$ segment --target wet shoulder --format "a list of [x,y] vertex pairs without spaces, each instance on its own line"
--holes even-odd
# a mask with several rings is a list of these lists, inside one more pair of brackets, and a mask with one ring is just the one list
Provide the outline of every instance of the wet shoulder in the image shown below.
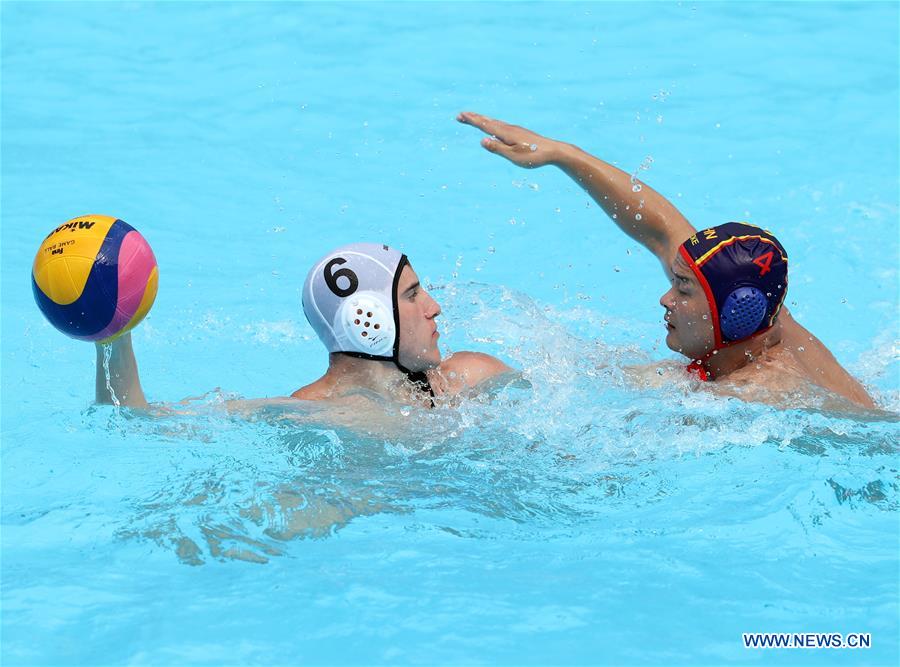
[[819,339],[790,317],[785,324],[782,345],[786,352],[791,356],[793,364],[800,369],[808,381],[863,407],[872,408],[876,405],[862,384],[845,370],[831,352]]
[[512,368],[499,359],[487,354],[476,352],[457,352],[443,361],[437,369],[428,375],[433,387],[442,389],[444,393],[457,393],[465,389],[473,387],[493,377],[514,372]]
[[332,383],[326,381],[324,377],[298,389],[291,394],[291,398],[296,399],[314,401],[326,400],[332,397],[332,392],[333,388]]

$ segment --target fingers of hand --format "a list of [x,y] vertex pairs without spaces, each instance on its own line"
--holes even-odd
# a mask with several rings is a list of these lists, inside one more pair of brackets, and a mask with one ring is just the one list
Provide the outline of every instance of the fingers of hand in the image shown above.
[[495,137],[486,137],[481,140],[481,145],[490,152],[496,153],[508,158],[512,157],[515,147],[507,144],[501,140]]
[[535,166],[531,156],[532,152],[529,147],[519,143],[513,144],[508,144],[496,138],[490,137],[486,137],[481,140],[481,144],[486,150],[499,155],[518,165],[528,167]]
[[457,119],[459,122],[481,128],[483,128],[485,124],[491,120],[490,118],[474,112],[465,111],[458,114]]
[[492,152],[499,152],[501,147],[505,147],[504,143],[492,136],[490,137],[486,137],[481,139],[481,145],[486,149]]
[[516,143],[508,137],[509,131],[517,128],[501,121],[497,120],[472,112],[462,112],[456,117],[459,122],[473,126],[499,139],[508,145],[513,145]]

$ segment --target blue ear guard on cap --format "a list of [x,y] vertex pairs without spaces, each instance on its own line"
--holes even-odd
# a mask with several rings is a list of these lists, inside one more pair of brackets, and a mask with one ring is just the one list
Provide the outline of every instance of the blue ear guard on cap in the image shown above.
[[755,287],[739,287],[730,293],[723,302],[720,314],[720,324],[722,335],[729,340],[736,340],[745,338],[756,332],[762,323],[766,313],[768,301],[762,291]]

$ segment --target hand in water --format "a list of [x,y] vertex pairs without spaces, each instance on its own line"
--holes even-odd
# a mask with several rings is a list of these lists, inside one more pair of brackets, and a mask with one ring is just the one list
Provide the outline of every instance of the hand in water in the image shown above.
[[554,163],[558,159],[561,143],[522,127],[513,125],[472,112],[461,112],[457,117],[458,122],[478,128],[490,136],[482,139],[481,143],[484,148],[505,158],[519,166],[527,168],[535,168]]

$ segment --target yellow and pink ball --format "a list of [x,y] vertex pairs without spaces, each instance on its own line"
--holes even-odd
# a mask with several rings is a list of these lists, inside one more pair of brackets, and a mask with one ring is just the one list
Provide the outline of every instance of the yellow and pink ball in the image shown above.
[[148,243],[132,226],[112,216],[88,215],[72,219],[54,229],[44,240],[35,257],[32,273],[32,287],[38,307],[54,327],[73,338],[106,343],[131,330],[147,315],[155,300],[158,284],[158,269],[155,257]]

